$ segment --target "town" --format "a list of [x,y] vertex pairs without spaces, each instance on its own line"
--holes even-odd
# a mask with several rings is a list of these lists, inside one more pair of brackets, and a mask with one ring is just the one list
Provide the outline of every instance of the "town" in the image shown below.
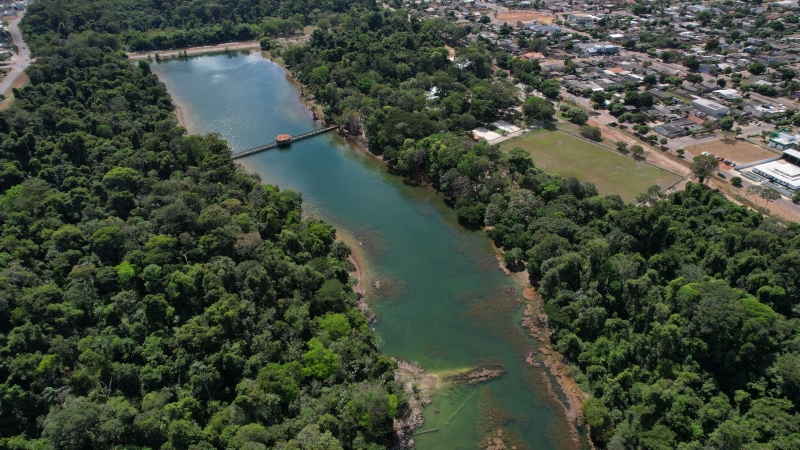
[[[465,42],[482,42],[494,53],[498,70],[511,68],[510,59],[534,61],[549,78],[559,82],[559,93],[545,92],[517,77],[513,69],[508,71],[523,95],[538,95],[555,100],[562,113],[577,106],[589,117],[578,121],[601,128],[602,139],[622,150],[638,145],[652,151],[646,156],[659,166],[674,166],[667,159],[690,165],[695,155],[712,154],[720,161],[716,184],[737,187],[742,197],[775,190],[782,198],[778,203],[786,219],[800,219],[800,175],[797,128],[800,124],[800,64],[800,9],[795,1],[752,4],[739,1],[681,3],[668,6],[655,2],[531,1],[423,1],[389,2],[388,7],[405,7],[421,18],[447,21],[462,27]],[[476,136],[499,143],[509,134],[496,124],[476,129]]]

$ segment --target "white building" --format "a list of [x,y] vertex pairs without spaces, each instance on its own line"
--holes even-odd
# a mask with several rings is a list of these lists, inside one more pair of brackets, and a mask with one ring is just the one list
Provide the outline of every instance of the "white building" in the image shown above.
[[[800,167],[784,160],[780,160],[769,163],[763,164],[753,167],[753,172],[771,180],[776,183],[794,191],[800,189]],[[784,154],[791,152],[795,153],[790,158],[800,159],[800,152],[793,150],[786,150]]]
[[574,14],[572,13],[568,15],[568,20],[580,24],[590,24],[598,22],[601,19],[598,17],[593,15],[581,14]]
[[768,119],[784,115],[786,113],[786,109],[781,105],[777,106],[767,105],[759,105],[754,107],[745,107],[743,111],[749,112],[753,116],[760,119]]
[[741,94],[735,89],[721,89],[713,91],[715,95],[723,99],[731,101],[742,98]]
[[707,100],[702,98],[698,98],[693,100],[691,104],[692,107],[706,114],[711,117],[718,118],[724,117],[729,114],[729,109],[725,106],[712,101]]
[[795,149],[800,141],[800,136],[782,132],[780,132],[769,138],[769,146],[780,150]]

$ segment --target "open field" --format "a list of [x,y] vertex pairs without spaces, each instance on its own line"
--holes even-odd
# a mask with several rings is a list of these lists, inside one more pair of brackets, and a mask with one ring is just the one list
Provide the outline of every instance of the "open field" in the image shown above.
[[703,152],[708,152],[716,156],[719,156],[739,164],[750,162],[773,157],[779,156],[779,153],[771,151],[748,142],[738,140],[733,143],[727,143],[721,140],[710,142],[685,148],[685,150],[695,156],[699,155]]
[[602,195],[618,194],[627,201],[633,200],[638,195],[646,191],[651,185],[667,186],[678,180],[677,176],[660,169],[618,154],[562,132],[541,129],[520,137],[504,142],[501,146],[501,151],[508,151],[515,147],[521,147],[529,152],[536,166],[550,173],[556,173],[566,177],[574,177],[583,182],[593,182]]
[[522,21],[524,22],[532,20],[537,20],[537,24],[549,24],[554,22],[554,17],[551,15],[538,12],[509,12],[505,13],[496,14],[496,18],[506,22],[510,25],[515,26],[517,21]]

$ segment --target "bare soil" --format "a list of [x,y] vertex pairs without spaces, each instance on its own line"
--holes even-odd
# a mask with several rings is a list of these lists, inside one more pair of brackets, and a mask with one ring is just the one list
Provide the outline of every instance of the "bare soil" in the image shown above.
[[23,71],[12,84],[10,89],[3,94],[7,97],[0,104],[0,110],[4,110],[10,107],[14,100],[12,89],[15,88],[20,89],[26,85],[29,80],[27,74]]
[[509,12],[505,13],[496,14],[497,19],[507,22],[510,25],[515,25],[517,21],[524,21],[536,20],[538,24],[549,24],[554,22],[555,20],[552,15],[539,12]]
[[772,157],[779,156],[779,154],[748,142],[738,140],[733,143],[728,143],[722,140],[719,140],[689,147],[684,149],[695,156],[699,155],[703,152],[708,152],[716,156],[719,156],[739,164],[755,161]]

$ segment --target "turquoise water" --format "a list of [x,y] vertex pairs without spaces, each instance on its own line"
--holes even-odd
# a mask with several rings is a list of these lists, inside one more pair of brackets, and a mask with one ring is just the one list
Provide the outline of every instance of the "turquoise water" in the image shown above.
[[[359,241],[371,268],[370,278],[380,280],[381,290],[371,289],[367,298],[380,317],[376,328],[382,339],[382,350],[390,355],[421,364],[429,373],[499,363],[508,369],[503,376],[482,385],[441,389],[434,396],[432,405],[425,409],[425,430],[436,428],[440,431],[415,436],[418,449],[475,448],[488,434],[502,427],[520,449],[572,448],[564,419],[545,390],[539,370],[523,364],[524,357],[535,344],[520,328],[519,287],[499,269],[490,242],[482,232],[469,232],[458,226],[454,214],[431,189],[406,185],[403,180],[387,173],[379,161],[345,142],[333,132],[295,143],[290,148],[270,150],[237,161],[269,183],[303,193],[306,213],[327,220]],[[218,132],[236,152],[274,141],[276,135],[284,133],[295,135],[318,128],[299,99],[299,91],[286,77],[282,68],[256,54],[206,56],[153,64],[153,71],[165,82],[192,133]]]

